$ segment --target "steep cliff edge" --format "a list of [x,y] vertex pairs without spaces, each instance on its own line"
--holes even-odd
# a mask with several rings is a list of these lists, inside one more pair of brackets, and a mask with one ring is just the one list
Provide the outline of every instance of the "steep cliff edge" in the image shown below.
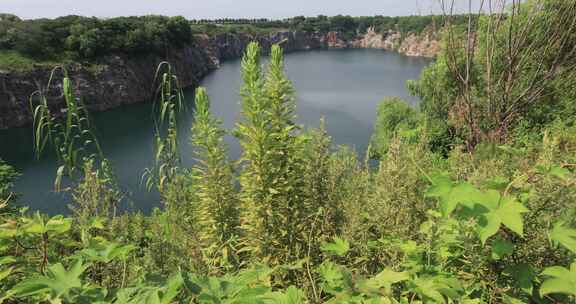
[[436,56],[440,51],[440,40],[436,31],[429,29],[420,34],[411,33],[404,37],[401,33],[392,31],[382,34],[375,32],[374,28],[369,28],[367,33],[353,41],[353,46],[361,48],[372,48],[392,51],[396,51],[407,56],[427,57],[432,58]]
[[[245,34],[223,34],[214,36],[196,35],[190,44],[182,48],[167,51],[166,56],[149,55],[131,56],[119,55],[109,56],[87,64],[79,63],[67,64],[66,68],[73,83],[75,93],[92,111],[102,111],[122,105],[151,100],[154,94],[153,85],[154,75],[159,63],[168,60],[173,66],[183,87],[196,86],[205,75],[218,67],[221,61],[241,57],[249,41],[258,40],[266,52],[272,44],[281,43],[287,52],[315,49],[342,48],[373,48],[398,51],[409,56],[421,56],[432,57],[439,51],[439,44],[433,35],[409,35],[403,39],[399,33],[392,32],[381,35],[370,29],[367,33],[351,40],[344,39],[338,32],[330,32],[326,34],[286,31],[257,36]],[[29,71],[4,71],[0,69],[0,129],[29,125],[33,121],[30,109],[29,97],[33,92],[46,85],[51,71],[50,67],[39,66]],[[55,113],[59,112],[63,104],[59,88],[54,86],[47,94],[49,104]]]

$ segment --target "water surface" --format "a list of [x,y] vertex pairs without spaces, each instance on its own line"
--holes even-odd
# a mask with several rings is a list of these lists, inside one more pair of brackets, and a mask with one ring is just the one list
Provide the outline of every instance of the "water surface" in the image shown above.
[[[429,63],[428,59],[408,57],[386,51],[353,49],[355,50],[325,50],[293,53],[286,56],[286,67],[289,78],[293,81],[296,91],[298,122],[308,127],[318,126],[321,117],[325,118],[328,131],[336,144],[346,144],[352,146],[361,154],[366,148],[370,137],[378,103],[386,96],[397,96],[405,99],[413,105],[417,103],[416,99],[409,96],[405,86],[406,80],[418,78],[420,72]],[[134,208],[147,212],[158,204],[158,194],[146,192],[140,182],[145,168],[152,166],[153,154],[153,123],[150,104],[138,104],[121,107],[113,110],[92,115],[104,153],[112,162],[122,188],[129,196]],[[0,131],[0,157],[16,167],[24,175],[18,180],[16,191],[22,194],[22,201],[31,208],[51,213],[67,212],[68,197],[52,192],[57,165],[53,156],[45,155],[39,160],[35,160],[32,149],[32,131],[29,127]],[[207,88],[212,104],[212,112],[221,119],[225,128],[232,129],[239,118],[240,108],[239,90],[241,85],[240,60],[223,62],[221,68],[208,75],[201,83]],[[189,144],[190,132],[193,116],[191,110],[184,114],[180,122],[180,138],[183,162],[188,167],[192,162],[192,152]],[[240,154],[238,144],[229,137],[230,157],[237,158]],[[185,90],[187,109],[193,108],[193,89]]]

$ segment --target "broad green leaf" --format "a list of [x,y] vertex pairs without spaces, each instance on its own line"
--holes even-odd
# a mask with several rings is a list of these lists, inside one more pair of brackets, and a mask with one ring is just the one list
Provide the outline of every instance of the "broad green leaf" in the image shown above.
[[476,202],[475,209],[469,212],[477,219],[478,226],[477,230],[482,243],[485,244],[486,240],[498,232],[501,224],[507,227],[514,232],[522,236],[523,234],[523,213],[530,212],[527,208],[513,197],[501,197],[497,191],[490,190],[485,192],[480,196],[480,200]]
[[2,270],[0,270],[0,281],[1,281],[8,277],[13,272],[14,268],[12,267]]
[[10,221],[0,225],[0,239],[9,238],[13,238],[17,233],[17,223],[14,221]]
[[566,178],[570,173],[570,171],[566,168],[558,166],[552,166],[549,171],[549,174],[560,179],[566,179]]
[[521,236],[523,236],[523,221],[522,214],[530,211],[526,207],[516,200],[510,197],[506,197],[502,199],[501,205],[498,211],[503,224],[510,229]]
[[14,296],[19,297],[27,297],[42,294],[50,293],[50,287],[51,281],[43,277],[33,278],[25,280],[13,287],[10,291]]
[[103,242],[91,242],[89,247],[80,251],[81,255],[92,261],[99,262],[108,263],[115,259],[126,259],[129,253],[135,249],[136,247],[132,245],[123,245],[115,243],[105,241]]
[[510,182],[508,178],[500,176],[486,180],[484,183],[485,186],[490,189],[498,191],[504,191]]
[[383,286],[392,284],[408,280],[410,277],[408,272],[396,272],[390,269],[385,269],[385,270],[381,272],[372,279],[376,281]]
[[175,275],[167,282],[166,287],[163,293],[162,292],[161,304],[167,304],[172,303],[172,301],[180,292],[181,288],[183,284],[183,279],[180,273],[178,273]]
[[410,241],[406,241],[399,244],[399,247],[402,252],[407,255],[410,255],[418,252],[421,250],[417,243],[415,241],[409,240]]
[[479,193],[472,202],[472,203],[481,205],[485,207],[490,210],[492,210],[497,209],[499,205],[501,200],[501,196],[499,192],[495,190],[487,190],[487,191]]
[[514,245],[508,241],[501,238],[496,238],[492,244],[492,258],[495,260],[499,260],[503,258],[508,255],[512,254],[514,249]]
[[350,250],[350,246],[348,241],[338,237],[334,237],[332,242],[325,242],[322,244],[321,249],[323,252],[339,256],[345,256],[348,252]]
[[467,183],[454,183],[446,173],[436,173],[431,176],[432,185],[428,189],[426,193],[427,197],[437,198],[439,201],[441,211],[444,216],[449,216],[457,207],[459,203],[468,204],[473,201],[479,195],[479,191],[471,185]]
[[274,292],[267,294],[262,297],[263,303],[270,304],[302,304],[306,303],[305,293],[294,286],[290,286],[283,292]]
[[414,291],[423,299],[429,298],[437,303],[445,303],[444,297],[437,288],[436,284],[432,278],[418,278],[413,281],[415,286]]
[[503,303],[506,304],[526,304],[525,302],[521,300],[504,294],[502,298]]
[[22,282],[15,286],[12,290],[16,296],[23,297],[45,293],[50,293],[52,298],[66,297],[71,290],[77,288],[81,288],[82,284],[80,277],[88,265],[84,265],[81,260],[77,260],[68,271],[59,263],[49,267],[47,276],[45,276],[29,279]]
[[45,230],[51,232],[53,232],[59,234],[64,233],[70,230],[72,223],[72,219],[68,218],[64,218],[64,217],[60,215],[58,216],[53,217],[46,223],[46,227]]
[[483,302],[479,299],[466,299],[462,300],[461,304],[480,304]]
[[563,222],[556,222],[552,230],[549,234],[550,239],[554,242],[558,243],[565,247],[574,253],[576,253],[576,230],[565,226]]
[[341,271],[341,270],[338,266],[331,262],[323,262],[318,269],[319,274],[321,275],[324,280],[325,281],[329,282],[333,282],[341,280],[343,277]]
[[320,265],[317,271],[321,276],[323,280],[322,288],[326,292],[334,295],[343,291],[350,288],[349,274],[341,267],[331,262],[326,262],[326,261]]
[[384,287],[387,292],[389,292],[393,284],[408,280],[411,278],[408,272],[396,272],[388,268],[381,272],[377,275],[365,281],[363,285],[364,288],[370,290],[378,290]]
[[531,265],[524,264],[520,264],[516,265],[510,265],[505,268],[503,273],[512,277],[515,285],[528,295],[532,295],[533,291],[533,283],[537,276],[536,272]]
[[411,281],[409,285],[412,285],[412,290],[420,296],[424,303],[428,303],[429,300],[433,300],[433,303],[446,303],[446,298],[453,300],[457,300],[461,298],[463,289],[457,279],[438,275],[434,276],[425,276],[417,278]]
[[425,196],[439,198],[443,197],[448,194],[449,194],[452,189],[454,183],[450,177],[447,173],[435,173],[430,176],[432,184],[428,189]]
[[24,224],[22,227],[22,230],[27,233],[36,234],[42,234],[46,232],[46,229],[43,217],[41,216],[39,212],[36,212],[33,218],[26,218],[23,220]]
[[478,231],[482,244],[485,244],[486,240],[497,233],[499,231],[502,221],[498,212],[492,211],[479,220],[478,225]]
[[232,278],[231,281],[239,285],[246,286],[244,285],[258,284],[269,281],[270,277],[274,270],[266,265],[256,265],[252,267],[244,270],[239,273]]
[[559,166],[550,166],[538,165],[535,167],[538,172],[542,174],[552,176],[562,180],[565,180],[570,173],[571,172],[567,169],[563,167]]
[[470,204],[475,201],[475,200],[479,194],[479,191],[471,185],[467,183],[460,183],[451,190],[447,197],[442,198],[440,206],[442,210],[443,215],[447,216],[451,214],[455,210],[459,203],[466,204]]
[[556,293],[563,294],[572,295],[576,296],[576,262],[574,262],[569,269],[563,267],[557,266],[546,268],[541,274],[541,275],[549,278],[544,281],[540,288],[540,295],[543,296],[548,294],[552,294]]
[[12,264],[16,262],[18,260],[12,256],[2,256],[4,257],[0,257],[0,266],[5,265]]

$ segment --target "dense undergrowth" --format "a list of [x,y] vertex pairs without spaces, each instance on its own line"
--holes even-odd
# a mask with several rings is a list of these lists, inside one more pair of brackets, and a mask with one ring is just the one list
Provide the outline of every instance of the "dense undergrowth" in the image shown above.
[[[295,93],[284,73],[282,49],[274,45],[266,70],[260,64],[260,47],[252,42],[242,60],[242,117],[234,130],[221,130],[220,121],[210,115],[210,101],[204,89],[197,88],[192,142],[197,161],[192,168],[183,168],[179,161],[176,116],[182,106],[178,80],[167,63],[159,66],[155,164],[144,177],[146,186],[161,192],[161,206],[149,215],[114,211],[122,199],[110,167],[90,130],[82,105],[75,100],[68,77],[64,77],[62,87],[68,110],[66,120],[54,119],[41,91],[34,94],[36,151],[54,147],[61,165],[55,183],[57,190],[63,179],[69,179],[74,186],[59,190],[72,192],[72,214],[52,217],[18,207],[18,197],[10,190],[17,173],[4,163],[0,163],[0,303],[486,303],[576,303],[576,127],[565,111],[574,111],[574,95],[564,89],[574,87],[571,73],[545,79],[549,94],[537,97],[508,127],[506,134],[496,138],[484,122],[481,129],[467,130],[455,114],[462,112],[457,102],[473,83],[459,86],[458,79],[447,81],[451,55],[445,52],[412,88],[421,95],[423,104],[417,111],[394,99],[381,105],[370,155],[378,158],[378,165],[370,166],[348,147],[335,147],[324,128],[309,130],[294,124]],[[478,76],[473,100],[487,120],[499,110],[481,105],[489,100],[480,88],[491,80]],[[229,160],[224,135],[231,133],[239,139],[243,152],[240,160]],[[563,15],[559,11],[547,10],[543,23]],[[486,61],[473,61],[475,69],[482,70]],[[495,69],[508,70],[505,59]],[[544,1],[551,5],[569,2]]]

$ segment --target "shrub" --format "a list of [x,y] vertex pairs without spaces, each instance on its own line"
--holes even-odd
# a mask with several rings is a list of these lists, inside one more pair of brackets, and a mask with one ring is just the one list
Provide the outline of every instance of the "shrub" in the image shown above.
[[388,98],[379,104],[377,112],[377,118],[374,127],[374,133],[371,139],[371,144],[373,156],[385,155],[387,152],[392,141],[396,138],[400,138],[409,142],[416,142],[421,132],[421,120],[419,112],[408,104],[407,102],[399,98]]

